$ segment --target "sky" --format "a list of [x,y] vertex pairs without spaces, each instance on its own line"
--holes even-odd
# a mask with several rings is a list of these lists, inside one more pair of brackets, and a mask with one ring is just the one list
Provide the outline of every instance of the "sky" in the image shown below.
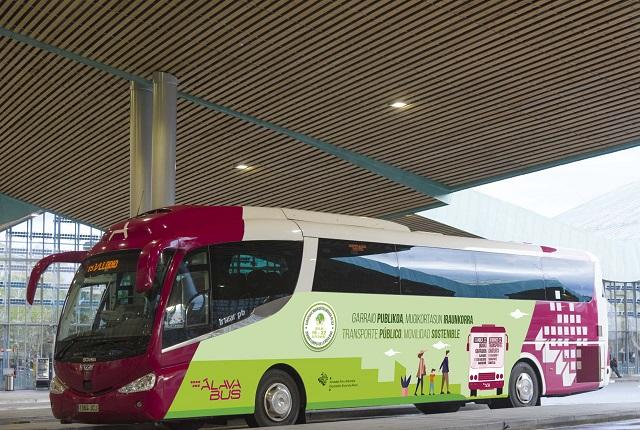
[[489,184],[474,188],[474,190],[525,208],[547,217],[553,217],[624,185],[640,180],[640,146],[630,149],[584,160]]

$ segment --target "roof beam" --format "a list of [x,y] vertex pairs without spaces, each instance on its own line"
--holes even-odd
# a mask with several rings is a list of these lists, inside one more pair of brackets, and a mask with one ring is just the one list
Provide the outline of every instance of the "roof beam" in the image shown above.
[[3,194],[0,194],[0,232],[27,219],[33,214],[42,212],[42,209],[31,204],[15,199]]
[[72,217],[58,211],[46,207],[38,206],[10,196],[6,194],[0,193],[0,231],[13,226],[29,218],[32,214],[46,212],[59,216],[71,221],[79,223],[97,230],[103,230],[104,227],[100,227],[78,218]]
[[[210,110],[216,111],[282,134],[334,156],[366,170],[423,194],[433,197],[442,204],[448,204],[451,189],[445,185],[430,179],[364,155],[289,129],[274,123],[230,109],[224,106],[187,93],[178,91],[178,97]],[[28,36],[14,32],[0,25],[0,35],[30,46],[61,56],[68,59],[100,70],[120,78],[148,86],[152,85],[151,81],[125,71],[91,59],[78,54],[43,42]]]

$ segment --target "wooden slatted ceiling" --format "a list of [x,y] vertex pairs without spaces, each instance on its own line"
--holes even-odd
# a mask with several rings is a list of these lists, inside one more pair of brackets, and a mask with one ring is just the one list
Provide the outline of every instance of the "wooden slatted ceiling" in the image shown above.
[[477,238],[480,237],[438,222],[415,214],[413,215],[407,215],[390,220],[407,226],[413,231],[422,231],[438,233],[454,236]]
[[[435,203],[432,199],[347,163],[314,148],[238,120],[193,105],[182,101],[179,105],[177,163],[177,201],[191,203],[291,207],[367,216],[381,216],[399,206],[408,208]],[[250,169],[239,171],[235,166],[242,163],[250,165]]]
[[128,212],[129,136],[128,130],[129,110],[128,84],[101,72],[34,48],[27,48],[12,41],[0,38],[0,56],[2,67],[0,86],[5,89],[0,93],[0,158],[2,165],[0,172],[0,192],[103,227]]
[[[0,5],[0,25],[150,79],[153,70],[166,70],[179,77],[180,89],[379,159],[454,187],[526,167],[630,142],[639,137],[638,2],[618,1],[441,1],[370,1],[348,2],[306,1],[134,1],[64,2],[63,1],[9,1]],[[429,199],[282,137],[181,103],[179,107],[177,198],[210,203],[219,201],[247,204],[270,202],[289,206],[375,215],[419,206]],[[105,163],[118,166],[118,178],[106,176],[101,184],[111,190],[107,209],[60,192],[60,184],[47,188],[55,194],[36,198],[34,186],[2,185],[0,191],[60,210],[105,224],[126,214],[127,90],[107,76],[12,43],[7,55],[0,58],[1,77],[19,67],[58,68],[48,81],[30,80],[30,94],[37,94],[63,83],[75,94],[50,98],[63,129],[77,123],[92,123],[110,139],[90,133],[57,146],[78,144],[103,149],[109,140],[115,159],[103,158]],[[26,140],[29,127],[16,127],[14,133],[31,154],[48,147],[47,126],[41,124],[38,135]],[[242,177],[227,171],[234,152],[250,155],[261,168]],[[82,169],[69,154],[66,172],[75,188],[97,184],[93,178],[73,173]],[[405,99],[413,105],[399,112],[387,106],[393,99]],[[102,98],[104,105],[85,109],[87,94]],[[33,178],[39,163],[25,159],[25,176]],[[0,94],[5,105],[23,94]],[[39,107],[33,95],[26,108]]]

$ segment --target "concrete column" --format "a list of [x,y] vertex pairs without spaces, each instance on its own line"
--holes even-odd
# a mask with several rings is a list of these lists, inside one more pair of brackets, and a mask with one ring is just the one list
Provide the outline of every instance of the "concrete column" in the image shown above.
[[131,81],[130,88],[130,217],[152,209],[151,202],[152,122],[152,88]]
[[153,104],[152,163],[151,186],[152,195],[151,206],[156,208],[175,204],[175,176],[176,126],[177,78],[165,72],[153,72]]

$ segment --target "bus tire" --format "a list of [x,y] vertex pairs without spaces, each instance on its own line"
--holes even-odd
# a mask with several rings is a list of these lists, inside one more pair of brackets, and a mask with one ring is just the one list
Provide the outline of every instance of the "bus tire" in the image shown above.
[[449,413],[458,411],[462,405],[457,402],[453,403],[447,402],[437,402],[433,403],[418,403],[413,405],[424,414],[443,413]]
[[540,400],[540,393],[539,382],[536,374],[529,364],[522,362],[518,362],[513,368],[509,380],[509,401],[513,407],[521,407],[536,406]]
[[292,377],[285,371],[278,369],[270,369],[262,378],[258,386],[255,404],[255,410],[254,414],[247,417],[247,423],[253,427],[257,426],[262,427],[295,424],[298,420],[301,407],[301,397],[298,386]]

